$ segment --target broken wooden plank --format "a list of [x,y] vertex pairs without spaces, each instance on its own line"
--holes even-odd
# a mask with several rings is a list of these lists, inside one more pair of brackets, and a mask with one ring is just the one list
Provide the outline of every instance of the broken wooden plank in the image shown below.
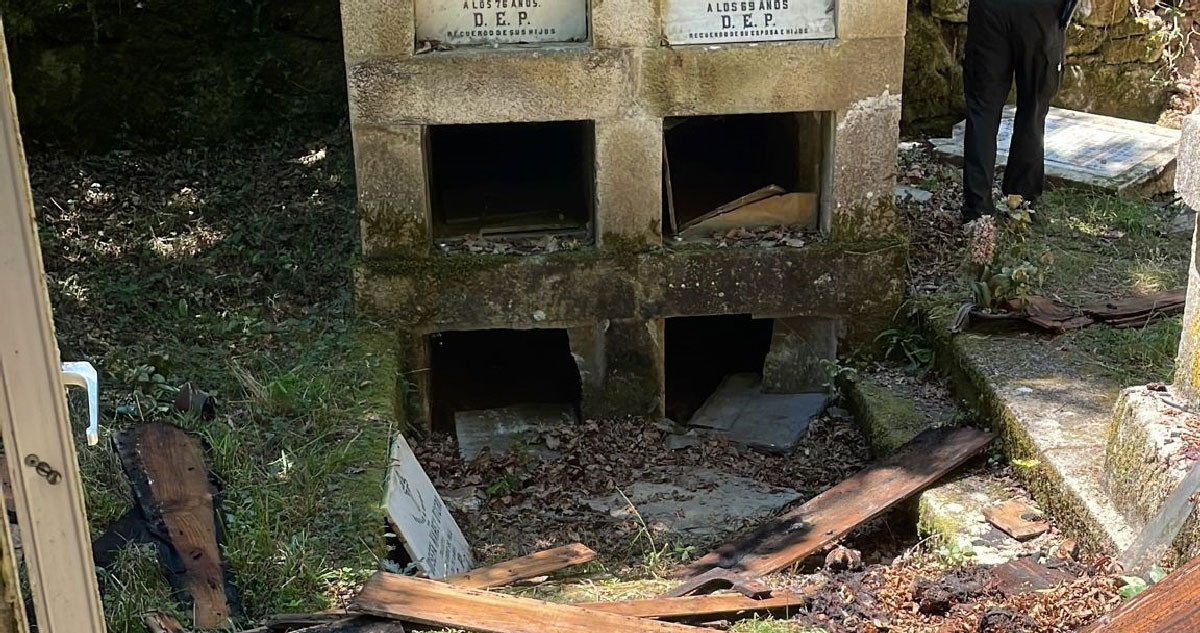
[[784,515],[765,524],[743,538],[721,547],[682,569],[676,576],[690,577],[716,567],[722,567],[751,576],[765,575],[785,568],[837,541],[861,524],[878,516],[896,504],[917,493],[967,461],[989,444],[995,435],[977,429],[963,427],[927,429],[890,457],[867,468]]
[[484,633],[591,633],[597,631],[619,631],[625,633],[662,633],[696,631],[694,627],[626,616],[573,606],[472,589],[460,589],[438,581],[377,571],[349,607],[354,611],[430,626],[464,629]]
[[348,618],[359,617],[344,610],[336,610],[334,611],[313,613],[279,614],[268,617],[264,625],[271,632],[284,632],[332,623],[339,622]]
[[671,235],[676,235],[679,229],[674,206],[673,183],[672,185],[667,147],[664,134],[664,139],[662,143],[663,170],[664,188],[666,198],[665,202],[667,212],[668,228]]
[[1164,316],[1182,311],[1186,297],[1186,287],[1172,290],[1159,292],[1086,306],[1082,309],[1083,313],[1104,322],[1134,319],[1139,317],[1148,318],[1155,316]]
[[686,232],[689,228],[721,215],[766,198],[786,193],[785,189],[777,185],[772,184],[744,195],[734,200],[724,204],[709,212],[680,224],[679,231]]
[[685,239],[709,236],[739,228],[776,227],[780,226],[816,228],[818,195],[813,193],[784,193],[763,198],[705,219],[692,221],[678,234]]
[[596,559],[597,553],[580,543],[570,545],[541,551],[494,565],[447,577],[444,581],[456,587],[463,588],[482,589],[507,585],[515,581],[545,575],[564,568],[589,562]]
[[787,615],[803,610],[809,596],[803,594],[787,592],[773,592],[769,597],[754,599],[738,594],[723,594],[677,597],[665,597],[608,602],[581,603],[574,605],[582,608],[625,616],[670,621],[685,620],[695,622],[710,621],[759,614],[772,614]]
[[662,594],[662,598],[682,597],[690,595],[708,594],[720,589],[731,589],[749,598],[760,599],[771,595],[771,589],[758,580],[749,579],[728,570],[720,568],[714,568],[690,579],[671,590]]
[[175,561],[167,561],[166,566],[171,569],[174,582],[192,601],[194,626],[203,629],[225,628],[229,625],[232,601],[219,551],[213,501],[214,489],[209,479],[204,450],[199,440],[182,429],[168,424],[150,423],[131,428],[116,437],[118,451],[129,475],[137,500],[154,533],[167,543]]
[[1200,631],[1200,556],[1176,570],[1161,581],[1145,590],[1133,599],[1083,629],[1079,633],[1177,633]]
[[994,506],[984,508],[982,514],[986,520],[1018,541],[1026,541],[1037,537],[1049,531],[1050,525],[1043,515],[1028,504],[1020,501],[1013,500]]
[[160,611],[154,611],[143,614],[142,619],[149,633],[186,633],[186,631],[178,620],[171,615]]
[[1044,590],[1075,579],[1077,577],[1066,570],[1040,564],[1032,557],[1021,557],[994,567],[989,572],[988,587],[1005,595],[1013,595],[1026,592]]
[[403,624],[394,620],[382,619],[371,616],[351,616],[335,621],[300,629],[293,629],[288,633],[406,633],[405,629]]

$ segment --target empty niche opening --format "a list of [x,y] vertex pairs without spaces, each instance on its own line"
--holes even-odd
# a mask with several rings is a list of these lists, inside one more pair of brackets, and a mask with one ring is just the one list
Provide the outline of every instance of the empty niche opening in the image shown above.
[[828,113],[820,112],[671,117],[664,120],[663,225],[668,234],[686,238],[710,237],[715,233],[740,228],[779,226],[815,229],[819,212],[822,176],[830,138]]
[[560,122],[438,125],[428,127],[427,148],[433,233],[436,238],[450,238],[474,235],[485,237],[508,237],[549,233],[586,234],[592,217],[594,168],[593,125],[588,121]]
[[666,347],[665,356],[665,407],[667,417],[678,423],[687,423],[716,390],[727,377],[738,374],[756,374],[761,377],[764,362],[771,345],[773,324],[772,319],[756,319],[749,315],[723,315],[719,316],[677,317],[666,319],[665,330]]
[[431,420],[434,430],[456,433],[464,458],[472,459],[487,445],[494,452],[502,451],[522,436],[548,425],[570,423],[577,419],[581,395],[580,375],[570,348],[567,331],[563,329],[487,329],[483,330],[443,332],[429,336]]

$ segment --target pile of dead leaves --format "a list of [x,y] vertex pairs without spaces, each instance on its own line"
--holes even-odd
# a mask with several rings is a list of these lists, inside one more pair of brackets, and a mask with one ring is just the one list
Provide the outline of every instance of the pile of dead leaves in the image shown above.
[[[854,422],[847,417],[826,416],[813,421],[805,438],[791,456],[771,456],[715,438],[703,438],[697,445],[673,451],[665,445],[670,427],[636,419],[593,421],[544,433],[537,443],[562,456],[548,461],[533,451],[515,450],[497,457],[485,452],[471,462],[462,461],[453,437],[437,437],[414,448],[421,463],[450,506],[483,560],[524,554],[534,550],[577,541],[584,541],[603,554],[607,563],[629,563],[647,543],[633,544],[646,527],[635,518],[616,518],[591,511],[584,502],[587,498],[611,494],[638,481],[653,482],[665,469],[714,468],[772,485],[794,488],[808,498],[861,470],[868,460],[864,443]],[[698,549],[710,543],[694,543]],[[728,526],[732,533],[740,526]]]

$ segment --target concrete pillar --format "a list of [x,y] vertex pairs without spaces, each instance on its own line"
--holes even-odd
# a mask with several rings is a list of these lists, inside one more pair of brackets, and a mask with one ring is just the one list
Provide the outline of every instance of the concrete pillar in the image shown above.
[[662,119],[604,119],[595,121],[596,238],[600,246],[617,246],[623,240],[651,244],[661,244],[662,204]]
[[584,418],[598,418],[620,416],[658,416],[662,414],[663,403],[661,383],[663,359],[662,335],[659,321],[639,319],[604,320],[594,325],[568,328],[571,350],[579,368],[582,389],[581,408]]
[[836,361],[838,340],[842,329],[839,320],[819,317],[774,318],[771,346],[763,365],[763,391],[769,393],[801,393],[824,392],[829,378],[823,361]]
[[[1200,271],[1197,267],[1200,262],[1197,257],[1198,236],[1194,234],[1192,256],[1189,268],[1187,298],[1180,345],[1177,359],[1174,388],[1178,395],[1194,408],[1200,405]],[[1200,114],[1193,114],[1185,118],[1182,137],[1179,145],[1176,178],[1176,188],[1186,204],[1194,210],[1200,210]]]
[[432,245],[424,153],[424,127],[419,125],[370,125],[360,124],[353,127],[360,227],[363,255],[366,259],[389,259],[427,256]]

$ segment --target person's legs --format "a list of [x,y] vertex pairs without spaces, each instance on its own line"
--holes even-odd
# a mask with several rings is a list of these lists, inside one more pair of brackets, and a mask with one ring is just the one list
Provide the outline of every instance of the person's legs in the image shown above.
[[1009,22],[1004,4],[1010,0],[973,0],[969,5],[967,38],[964,63],[964,81],[967,112],[964,142],[964,220],[970,221],[982,215],[993,213],[992,188],[994,176],[996,152],[996,138],[1005,101],[1012,85],[1013,69]]
[[1044,186],[1044,144],[1045,122],[1051,100],[1057,92],[1061,83],[1065,35],[1060,25],[1061,7],[1055,0],[1024,0],[1020,11],[1014,13],[1015,54],[1014,58],[1017,94],[1017,107],[1008,161],[1002,185],[1003,193],[1012,196],[1018,196],[1027,201],[1034,201],[1042,194]]

